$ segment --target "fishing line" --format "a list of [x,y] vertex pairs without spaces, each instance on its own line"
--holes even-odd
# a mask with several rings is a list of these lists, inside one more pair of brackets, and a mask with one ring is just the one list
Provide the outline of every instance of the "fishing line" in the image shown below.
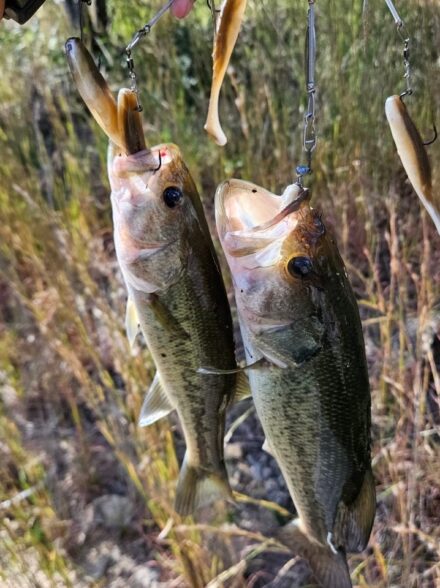
[[307,110],[304,117],[303,140],[303,150],[306,154],[307,160],[307,164],[301,164],[296,167],[297,180],[297,184],[302,187],[303,185],[303,176],[312,174],[312,153],[316,149],[317,139],[315,124],[315,101],[316,93],[315,78],[316,56],[316,41],[315,18],[315,0],[308,0],[309,6],[307,16],[307,24],[305,46],[305,71],[307,98]]
[[83,36],[83,16],[84,4],[88,5],[86,6],[91,6],[92,2],[92,0],[79,0],[78,4],[79,16],[79,20],[80,38],[82,42],[84,41]]
[[143,109],[139,99],[139,91],[137,83],[137,78],[134,66],[134,61],[132,55],[133,49],[137,46],[141,39],[142,39],[150,33],[152,28],[159,20],[171,7],[175,0],[168,0],[165,5],[161,7],[155,15],[142,27],[138,29],[125,49],[127,67],[130,80],[130,89],[136,94],[137,106],[137,111],[142,111]]

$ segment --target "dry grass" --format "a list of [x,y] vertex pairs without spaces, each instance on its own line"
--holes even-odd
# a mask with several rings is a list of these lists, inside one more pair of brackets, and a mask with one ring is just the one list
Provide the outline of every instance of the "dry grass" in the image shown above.
[[[131,355],[123,330],[125,294],[114,256],[105,165],[105,140],[79,104],[67,72],[61,46],[72,30],[60,8],[48,4],[37,19],[22,31],[3,24],[0,31],[3,65],[0,86],[0,418],[0,584],[5,587],[64,586],[119,586],[117,577],[87,575],[87,555],[107,538],[87,517],[101,495],[116,494],[128,497],[132,510],[131,524],[119,526],[116,541],[136,565],[160,566],[161,580],[171,587],[253,586],[256,578],[247,576],[247,563],[263,551],[278,549],[262,533],[237,528],[232,515],[219,514],[219,526],[178,521],[171,508],[178,465],[173,439],[176,427],[163,423],[142,431],[135,426],[142,399],[154,370],[147,351],[140,346]],[[312,182],[314,201],[334,227],[358,297],[365,329],[373,399],[374,470],[378,494],[378,511],[369,551],[349,560],[356,586],[422,588],[440,587],[440,431],[439,427],[440,361],[440,239],[409,187],[396,156],[383,113],[385,97],[402,89],[398,38],[384,3],[356,3],[346,0],[319,3],[318,71],[319,89],[319,143]],[[293,179],[293,167],[301,157],[300,127],[304,104],[302,51],[305,5],[284,0],[255,0],[249,4],[246,21],[234,59],[234,70],[224,88],[222,110],[230,141],[224,152],[214,147],[202,133],[210,76],[210,27],[208,11],[201,1],[191,19],[180,25],[166,18],[135,54],[149,142],[178,142],[202,191],[209,212],[216,183],[233,174],[278,190]],[[440,8],[437,4],[408,0],[400,9],[414,38],[414,96],[407,103],[419,127],[428,133],[432,118],[440,120]],[[99,36],[105,73],[117,89],[125,81],[120,49],[148,14],[148,7],[111,0],[112,30]],[[440,188],[440,144],[430,147],[436,189]]]

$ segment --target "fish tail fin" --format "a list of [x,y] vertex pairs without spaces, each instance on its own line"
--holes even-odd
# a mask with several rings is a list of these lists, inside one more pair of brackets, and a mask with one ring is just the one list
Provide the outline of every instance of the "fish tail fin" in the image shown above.
[[369,539],[374,520],[376,508],[376,497],[374,480],[373,475],[371,470],[367,470],[359,493],[355,500],[349,506],[341,502],[339,506],[334,529],[334,533],[338,544],[344,545],[347,552],[359,552],[365,549]]
[[298,519],[283,527],[278,533],[277,538],[290,549],[293,553],[297,554],[307,560],[314,575],[319,584],[323,588],[352,588],[352,584],[348,567],[345,555],[343,551],[339,550],[335,553],[332,551],[330,546],[320,544],[308,538],[308,537],[301,527],[300,521]]
[[199,467],[194,466],[189,463],[187,454],[186,453],[181,469],[176,491],[175,505],[175,509],[177,513],[183,516],[191,515],[197,509],[210,503],[220,499],[232,499],[232,493],[224,464],[220,471],[216,472],[209,472]]

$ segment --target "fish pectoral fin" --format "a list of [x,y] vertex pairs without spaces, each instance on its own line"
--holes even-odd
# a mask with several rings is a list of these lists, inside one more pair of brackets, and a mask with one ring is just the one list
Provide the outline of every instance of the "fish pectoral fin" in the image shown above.
[[321,349],[321,344],[317,337],[312,333],[302,333],[298,337],[293,326],[281,327],[284,332],[283,336],[278,335],[281,329],[265,330],[260,333],[253,335],[253,343],[260,353],[270,362],[276,366],[285,369],[291,367],[297,367],[313,358]]
[[352,504],[347,505],[342,502],[339,504],[334,531],[339,543],[343,544],[347,552],[360,552],[366,548],[370,535],[374,520],[376,508],[376,497],[374,479],[371,470],[367,470],[360,491],[358,495]]
[[185,454],[176,490],[175,507],[176,512],[182,516],[186,516],[190,515],[199,508],[218,500],[233,500],[232,492],[228,480],[226,469],[223,463],[223,468],[218,472],[209,472],[199,467],[194,466],[189,463],[188,456],[189,455]]
[[140,427],[149,426],[167,415],[174,409],[162,385],[158,371],[156,374],[144,400],[141,411],[138,423]]
[[148,299],[148,303],[153,311],[156,319],[162,328],[173,336],[173,338],[186,339],[190,339],[190,335],[172,313],[165,304],[162,303],[158,297],[153,292]]
[[310,540],[305,532],[301,527],[301,522],[297,519],[282,528],[277,534],[277,539],[286,546],[294,553],[306,559],[316,579],[320,585],[326,588],[353,588],[345,555],[341,550],[334,553],[328,545],[323,545],[314,541]]
[[128,340],[129,340],[130,348],[133,348],[136,338],[139,332],[139,327],[140,327],[136,308],[133,300],[128,296],[126,308],[125,327]]

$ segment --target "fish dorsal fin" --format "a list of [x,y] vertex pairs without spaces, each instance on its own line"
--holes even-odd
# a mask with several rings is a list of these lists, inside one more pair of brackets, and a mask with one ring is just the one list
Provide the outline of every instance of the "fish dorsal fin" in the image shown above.
[[129,340],[130,348],[133,348],[136,338],[139,332],[139,322],[136,308],[134,302],[131,297],[128,297],[127,302],[126,308],[125,327],[128,340]]
[[140,427],[148,426],[168,415],[174,408],[165,392],[158,371],[156,374],[144,400],[141,411],[138,423]]

